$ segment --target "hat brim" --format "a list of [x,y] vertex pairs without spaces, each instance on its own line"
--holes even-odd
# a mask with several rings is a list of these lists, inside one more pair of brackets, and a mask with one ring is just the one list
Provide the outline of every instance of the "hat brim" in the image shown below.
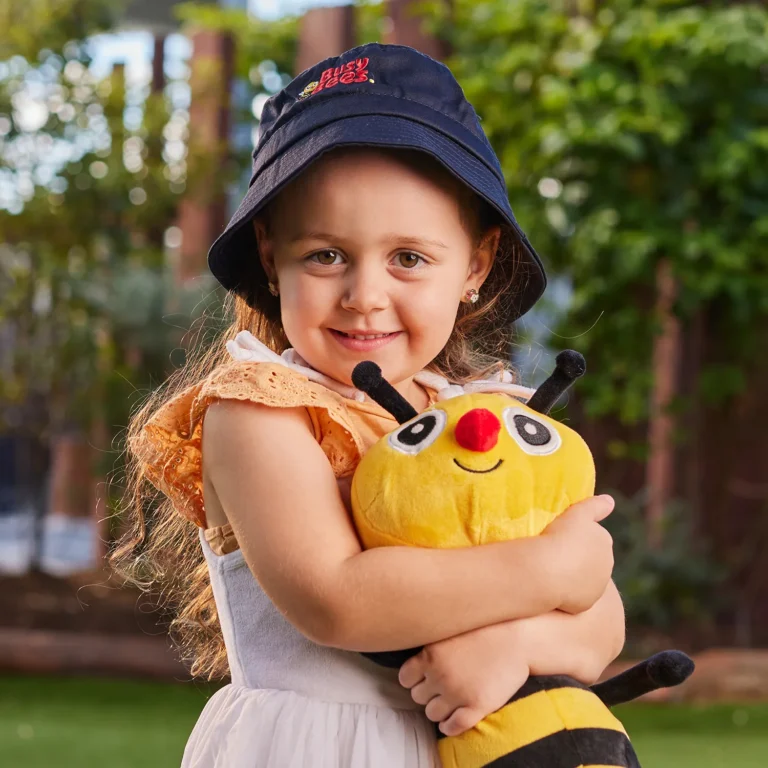
[[[254,261],[258,262],[257,246],[254,232],[249,223],[280,191],[325,153],[342,146],[369,146],[419,150],[430,155],[495,209],[519,241],[525,269],[520,271],[522,284],[516,286],[516,299],[511,305],[509,322],[524,315],[541,296],[546,286],[546,276],[539,258],[519,226],[512,212],[505,189],[498,176],[482,160],[455,141],[432,127],[407,118],[389,115],[363,116],[346,116],[306,134],[279,154],[255,176],[247,193],[225,230],[213,244],[208,255],[209,268],[218,281],[228,290],[246,294],[241,282],[244,274],[254,275]],[[260,267],[255,272],[267,279]]]

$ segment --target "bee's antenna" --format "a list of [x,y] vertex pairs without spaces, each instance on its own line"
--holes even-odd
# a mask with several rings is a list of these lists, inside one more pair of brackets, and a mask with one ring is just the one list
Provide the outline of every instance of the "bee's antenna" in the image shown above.
[[584,357],[578,352],[571,350],[566,350],[559,353],[556,359],[556,368],[547,380],[536,390],[527,403],[530,408],[544,414],[548,414],[550,410],[564,392],[572,385],[574,381],[585,373],[586,365]]
[[351,378],[355,387],[364,392],[396,418],[399,424],[403,424],[419,414],[408,401],[383,377],[380,367],[372,361],[363,361],[354,368]]

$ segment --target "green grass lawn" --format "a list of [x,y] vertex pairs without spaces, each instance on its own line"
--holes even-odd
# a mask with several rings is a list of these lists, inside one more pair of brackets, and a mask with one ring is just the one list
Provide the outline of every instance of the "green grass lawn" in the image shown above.
[[[187,736],[213,688],[196,684],[173,685],[105,680],[4,677],[0,679],[0,767],[5,768],[178,768]],[[644,768],[768,768],[768,705],[693,707],[670,707],[654,705],[629,705],[617,709],[634,742]]]

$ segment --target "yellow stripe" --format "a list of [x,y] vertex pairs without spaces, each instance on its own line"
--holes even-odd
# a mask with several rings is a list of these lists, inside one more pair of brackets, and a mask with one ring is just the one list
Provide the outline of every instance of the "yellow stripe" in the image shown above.
[[462,768],[481,768],[494,760],[515,750],[565,729],[600,728],[626,733],[621,723],[592,691],[576,688],[561,688],[536,693],[514,702],[487,717],[474,728],[460,736],[441,739],[438,743],[443,768],[458,766]]

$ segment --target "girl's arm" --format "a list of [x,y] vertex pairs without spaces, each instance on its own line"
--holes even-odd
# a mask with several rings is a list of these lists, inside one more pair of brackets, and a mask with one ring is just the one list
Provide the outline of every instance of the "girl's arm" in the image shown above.
[[327,458],[313,436],[305,409],[281,409],[234,401],[214,402],[206,414],[203,432],[204,471],[219,499],[251,570],[272,601],[298,630],[318,643],[361,651],[394,650],[433,642],[491,624],[547,612],[566,604],[561,595],[569,595],[568,610],[590,607],[604,591],[613,564],[611,536],[595,521],[610,513],[610,505],[595,505],[561,516],[562,523],[548,536],[455,550],[386,547],[362,552]]
[[531,674],[538,675],[567,674],[584,683],[590,685],[597,681],[604,670],[620,653],[624,646],[625,638],[625,618],[623,604],[615,584],[611,581],[602,597],[588,610],[576,615],[567,614],[557,610],[541,616],[520,620],[518,628],[511,622],[513,641],[516,637],[526,648]]
[[487,715],[503,706],[531,675],[568,675],[585,684],[595,683],[607,665],[617,657],[624,645],[625,625],[623,605],[616,586],[610,582],[603,596],[588,610],[574,616],[556,611],[538,616],[482,628],[429,646],[402,666],[399,677],[401,684],[410,689],[415,702],[426,705],[426,713],[446,735],[456,735],[474,726]]

